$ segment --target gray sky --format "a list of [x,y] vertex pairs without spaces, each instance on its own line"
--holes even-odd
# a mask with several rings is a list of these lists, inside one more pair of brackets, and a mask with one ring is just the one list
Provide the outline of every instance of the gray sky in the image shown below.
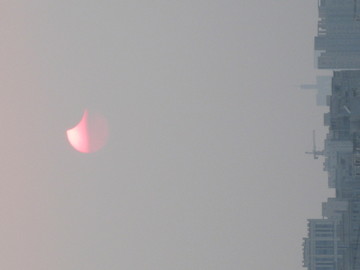
[[[327,189],[327,177],[322,171],[322,160],[315,161],[303,152],[312,149],[312,130],[317,128],[319,147],[326,130],[322,127],[324,109],[315,107],[315,92],[297,89],[297,85],[314,82],[318,72],[314,69],[313,38],[316,31],[317,1],[297,1],[279,0],[265,1],[193,1],[110,1],[79,0],[48,1],[2,0],[0,15],[0,64],[2,143],[2,180],[0,184],[0,268],[9,270],[30,269],[39,270],[118,269],[139,270],[180,269],[223,269],[302,269],[302,237],[306,236],[306,219],[320,217],[320,202],[333,192]],[[111,132],[107,146],[96,154],[86,155],[74,151],[66,140],[65,131],[78,123],[85,108],[91,111],[99,111],[108,118]]]

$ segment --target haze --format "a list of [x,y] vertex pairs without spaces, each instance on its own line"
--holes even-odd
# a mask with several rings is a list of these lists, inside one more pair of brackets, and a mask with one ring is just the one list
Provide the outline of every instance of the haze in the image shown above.
[[[0,22],[1,43],[0,50],[2,180],[0,190],[0,268],[8,270],[31,269],[37,270],[122,269],[134,270],[185,269],[223,269],[302,269],[301,242],[306,233],[306,219],[320,216],[320,202],[329,196],[326,176],[322,171],[322,162],[303,153],[312,150],[312,130],[317,129],[319,143],[324,133],[322,129],[322,109],[315,106],[315,93],[299,89],[298,84],[315,82],[313,39],[316,29],[317,1],[211,1],[105,1],[82,0],[70,1],[13,0],[1,1]],[[99,111],[109,119],[110,133],[108,144],[99,152],[86,155],[74,151],[66,140],[66,130],[76,125],[85,108]]]

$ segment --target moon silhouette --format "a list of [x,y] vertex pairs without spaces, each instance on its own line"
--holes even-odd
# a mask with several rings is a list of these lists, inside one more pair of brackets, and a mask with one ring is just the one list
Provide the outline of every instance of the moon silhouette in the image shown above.
[[106,119],[102,115],[98,114],[89,113],[86,109],[83,114],[82,118],[78,124],[74,127],[66,131],[67,138],[71,146],[76,150],[82,153],[90,153],[95,152],[99,150],[106,144],[108,137],[108,124]]

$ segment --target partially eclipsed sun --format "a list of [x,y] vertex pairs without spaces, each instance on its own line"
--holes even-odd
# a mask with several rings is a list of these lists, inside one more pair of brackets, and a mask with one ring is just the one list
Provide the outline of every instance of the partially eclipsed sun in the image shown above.
[[95,152],[99,150],[106,144],[108,137],[108,124],[106,118],[98,114],[91,114],[86,110],[85,110],[81,120],[76,126],[66,131],[67,137],[69,142],[74,149],[80,152],[85,153],[90,153]]

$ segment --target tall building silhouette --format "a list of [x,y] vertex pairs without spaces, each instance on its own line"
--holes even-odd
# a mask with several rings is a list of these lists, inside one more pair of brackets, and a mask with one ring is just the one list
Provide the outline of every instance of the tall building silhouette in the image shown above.
[[317,67],[321,69],[355,69],[360,68],[360,6],[358,12],[358,0],[318,0],[318,7],[319,18],[318,25],[318,31],[314,45],[317,57]]

